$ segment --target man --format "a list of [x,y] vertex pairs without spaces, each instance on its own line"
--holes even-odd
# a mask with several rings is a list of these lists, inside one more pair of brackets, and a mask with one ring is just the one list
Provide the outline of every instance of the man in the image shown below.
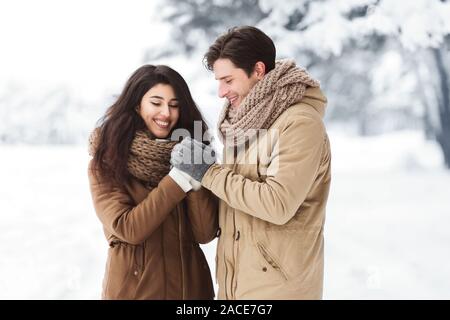
[[259,29],[252,27],[241,27],[232,29],[218,38],[205,55],[206,66],[213,71],[219,83],[219,96],[227,100],[219,120],[219,135],[224,143],[223,165],[212,164],[205,160],[187,161],[186,155],[211,152],[210,147],[189,138],[185,139],[173,149],[171,161],[173,165],[195,179],[220,198],[219,215],[220,231],[217,250],[217,279],[219,287],[218,299],[321,299],[323,286],[325,209],[330,186],[330,146],[322,119],[325,111],[326,99],[319,87],[319,83],[308,75],[305,70],[298,68],[292,60],[275,61],[275,47],[271,39]]

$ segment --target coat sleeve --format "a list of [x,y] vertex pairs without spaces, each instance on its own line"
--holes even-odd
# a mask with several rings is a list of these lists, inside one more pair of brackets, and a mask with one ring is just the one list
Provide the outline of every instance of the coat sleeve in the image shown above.
[[279,134],[278,145],[272,152],[268,169],[268,174],[265,181],[253,181],[229,169],[216,164],[209,168],[202,180],[202,185],[210,190],[231,207],[253,216],[277,225],[282,225],[288,222],[295,214],[300,206],[304,202],[317,175],[324,143],[325,129],[321,120],[309,114],[303,114],[294,118],[288,119]]
[[190,223],[191,223],[193,233],[195,241],[201,244],[205,244],[213,240],[216,236],[218,228],[218,199],[212,192],[204,188],[199,189],[201,190],[189,192],[186,198],[187,211]]
[[150,191],[145,199],[136,205],[132,197],[122,188],[112,183],[96,177],[93,173],[90,162],[88,170],[91,194],[95,210],[101,222],[106,230],[121,240],[132,245],[138,245],[145,241],[160,225],[174,208],[186,195],[183,191],[169,176],[165,176],[160,182],[158,186]]

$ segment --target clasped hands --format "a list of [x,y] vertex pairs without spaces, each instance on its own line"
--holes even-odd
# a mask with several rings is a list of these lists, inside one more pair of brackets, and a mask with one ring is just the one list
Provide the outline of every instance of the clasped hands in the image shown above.
[[181,142],[175,145],[171,153],[171,158],[170,162],[172,166],[183,172],[195,180],[200,183],[209,167],[216,162],[216,155],[213,148],[189,137],[185,137]]

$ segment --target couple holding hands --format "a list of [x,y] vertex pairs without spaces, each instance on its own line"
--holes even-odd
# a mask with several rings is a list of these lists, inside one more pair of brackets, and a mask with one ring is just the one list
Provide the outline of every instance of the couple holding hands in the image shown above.
[[323,123],[326,101],[318,82],[292,60],[275,60],[276,51],[273,41],[258,28],[245,26],[233,28],[215,40],[204,57],[205,66],[213,72],[218,83],[218,95],[227,100],[219,118],[218,135],[223,144],[222,158],[218,160],[209,139],[208,128],[190,93],[187,83],[176,71],[167,66],[144,65],[134,72],[114,104],[108,109],[89,139],[90,160],[88,173],[93,204],[109,245],[102,299],[213,299],[215,295],[210,269],[199,244],[205,244],[217,237],[216,274],[219,299],[321,299],[323,286],[325,209],[331,181],[331,153],[327,134]]

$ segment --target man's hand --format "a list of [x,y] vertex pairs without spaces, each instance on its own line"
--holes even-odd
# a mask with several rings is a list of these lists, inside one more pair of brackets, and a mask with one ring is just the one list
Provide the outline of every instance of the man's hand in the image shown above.
[[215,151],[209,146],[189,137],[185,137],[182,141],[173,148],[170,162],[173,166],[187,174],[200,183],[204,175],[211,165],[216,162],[216,158]]

